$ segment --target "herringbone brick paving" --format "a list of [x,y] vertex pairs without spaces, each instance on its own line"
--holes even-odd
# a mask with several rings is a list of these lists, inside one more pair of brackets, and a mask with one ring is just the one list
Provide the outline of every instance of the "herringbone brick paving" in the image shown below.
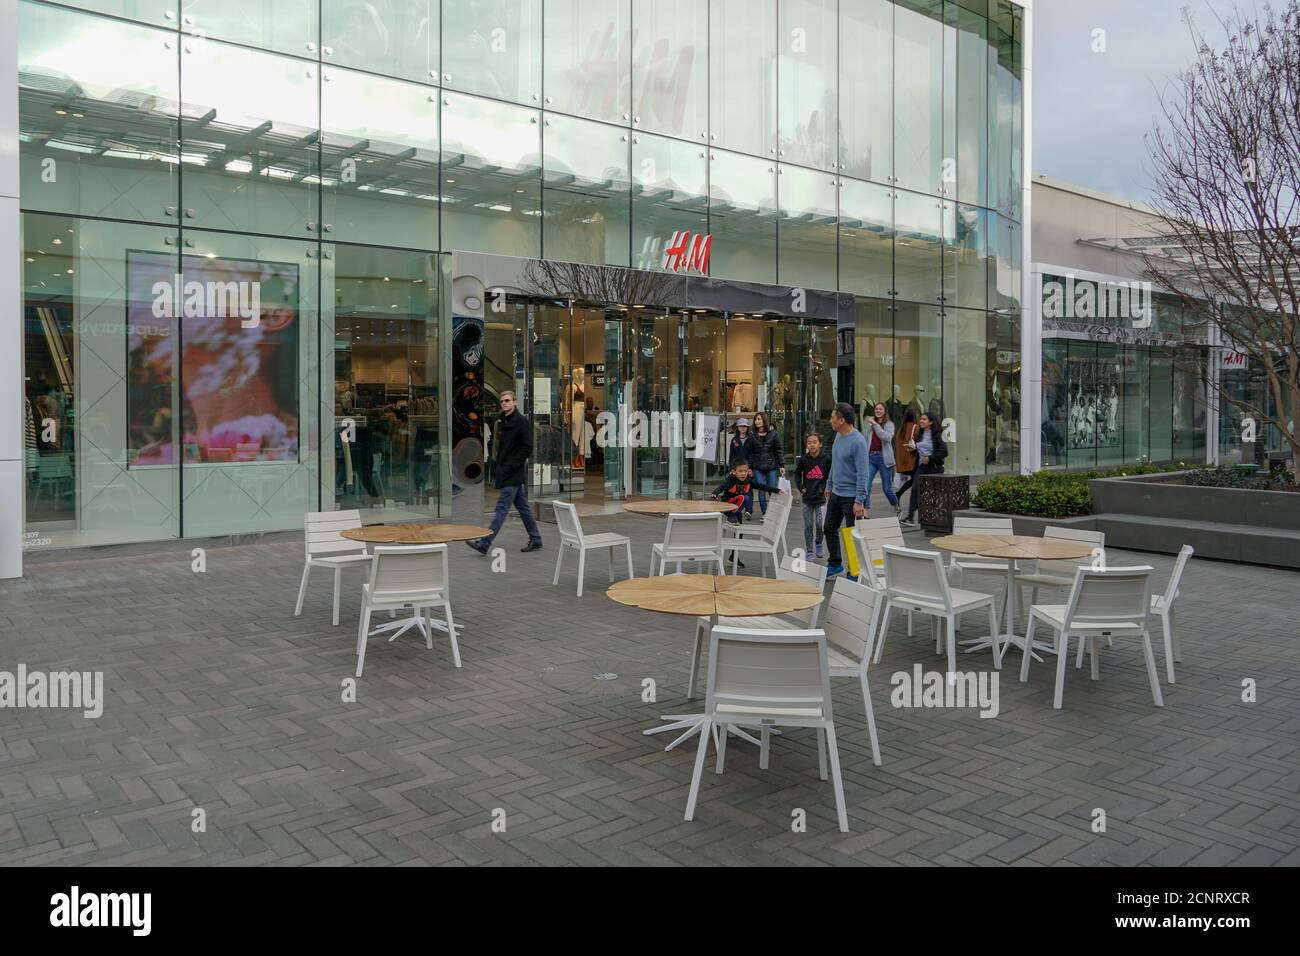
[[[574,597],[574,560],[553,589],[554,536],[541,554],[518,554],[525,537],[516,522],[501,535],[508,569],[500,575],[462,545],[453,545],[453,605],[462,633],[463,669],[453,668],[445,641],[372,639],[355,704],[342,701],[342,681],[353,673],[361,571],[345,570],[341,625],[329,626],[330,574],[315,573],[302,617],[292,613],[303,558],[299,535],[276,535],[238,546],[214,540],[28,555],[26,579],[0,582],[0,669],[104,670],[106,704],[98,721],[69,710],[0,710],[0,864],[241,864],[800,865],[1300,864],[1300,643],[1297,639],[1298,576],[1281,570],[1193,560],[1185,575],[1178,624],[1185,658],[1160,710],[1152,705],[1139,648],[1121,645],[1103,654],[1101,682],[1070,666],[1063,711],[1052,710],[1052,661],[1033,666],[1028,684],[1018,683],[1019,651],[1007,655],[998,718],[980,719],[975,710],[892,709],[889,676],[915,664],[941,669],[925,627],[909,640],[902,620],[892,628],[872,686],[885,765],[873,766],[856,682],[835,681],[835,709],[852,833],[837,832],[831,787],[817,779],[814,737],[796,730],[774,740],[771,769],[759,772],[754,748],[733,744],[723,777],[706,772],[695,822],[681,820],[695,752],[693,741],[665,754],[665,739],[640,734],[662,714],[699,708],[683,700],[693,620],[623,608],[603,596],[604,560],[596,555],[583,599]],[[587,518],[587,529],[631,534],[639,574],[664,526],[657,518]],[[1152,563],[1161,588],[1173,562],[1169,556],[1110,552],[1111,563]],[[207,548],[207,573],[192,573],[190,548]],[[1241,702],[1242,679],[1258,681],[1258,702]],[[964,657],[968,669],[990,669],[988,651]],[[642,703],[641,680],[657,681],[658,702]],[[791,832],[792,809],[807,810],[807,832]],[[1091,832],[1093,808],[1106,810],[1107,832]],[[190,828],[195,808],[206,811],[206,832]],[[490,829],[495,808],[506,812],[506,832]],[[596,683],[591,674],[608,669],[619,679]],[[967,586],[993,588],[994,579],[981,575]],[[964,636],[982,633],[972,614]]]

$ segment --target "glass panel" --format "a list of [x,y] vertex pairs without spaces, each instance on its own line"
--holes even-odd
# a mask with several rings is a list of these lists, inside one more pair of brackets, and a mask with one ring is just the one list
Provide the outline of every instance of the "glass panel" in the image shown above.
[[328,404],[321,434],[332,434],[332,486],[338,509],[364,509],[366,521],[438,514],[440,474],[440,407],[437,257],[410,251],[338,245],[327,263],[333,294],[328,296],[322,336],[332,336],[326,355],[333,355],[332,409]]
[[930,399],[929,408],[939,414],[941,423],[948,419],[949,455],[944,469],[951,474],[979,475],[985,472],[989,452],[996,445],[996,419],[992,405],[990,340],[993,330],[992,317],[982,310],[958,309],[948,311],[944,333],[945,354],[943,384]]
[[895,288],[900,299],[908,299],[928,303],[937,303],[942,295],[942,213],[939,202],[935,197],[895,190],[896,238],[894,264]]
[[629,154],[628,130],[556,114],[545,115],[543,193],[543,247],[546,258],[562,261],[628,266],[630,253]]
[[834,174],[781,165],[778,175],[780,214],[778,222],[778,278],[781,283],[815,289],[833,290],[837,289],[837,188]]
[[629,82],[632,68],[628,0],[545,0],[545,108],[626,126],[630,125],[631,97]]
[[[681,413],[684,409],[681,383],[684,342],[677,333],[681,315],[647,311],[630,310],[623,333],[628,337],[624,344],[623,399],[629,410],[643,412],[650,421],[655,413]],[[646,446],[625,451],[635,455],[629,494],[656,497],[680,494],[682,449],[666,447],[670,442],[661,441],[657,446],[647,439]]]
[[1171,417],[1172,426],[1171,458],[1181,461],[1192,461],[1196,459],[1197,435],[1204,435],[1204,404],[1200,363],[1202,354],[1199,349],[1185,348],[1174,353],[1171,357],[1174,363]]
[[370,0],[364,4],[351,0],[321,0],[322,34],[322,58],[325,62],[424,83],[437,83],[439,70],[439,32],[440,6],[438,0]]
[[987,283],[990,270],[988,240],[989,212],[980,208],[945,202],[944,270],[943,291],[946,303],[968,308],[984,310],[986,306]]
[[1045,468],[1065,467],[1067,458],[1067,445],[1069,393],[1067,375],[1068,348],[1065,340],[1046,338],[1043,342],[1042,375],[1042,463]]
[[177,26],[176,11],[176,0],[60,0],[62,5],[74,7],[175,30]]
[[1173,459],[1173,358],[1172,351],[1165,347],[1151,347],[1150,352],[1150,391],[1148,397],[1148,407],[1150,419],[1151,447],[1150,456],[1153,461],[1167,461]]
[[[724,318],[695,314],[686,325],[686,404],[689,411],[721,416],[731,410],[727,402],[728,391],[724,383],[727,364],[727,322]],[[719,441],[719,451],[712,460],[690,459],[686,460],[687,488],[692,494],[707,495],[717,486],[726,470],[727,454],[724,441]]]
[[893,264],[894,240],[892,191],[889,187],[841,178],[839,234],[839,289],[867,295],[887,296],[893,288]]
[[837,16],[839,0],[783,0],[778,5],[780,13],[778,78],[779,128],[778,156],[785,161],[832,170],[838,161],[838,118],[837,114],[838,44]]
[[442,14],[442,64],[444,85],[453,89],[531,105],[541,105],[542,17],[541,0],[502,0],[498,2],[465,2],[443,3]]
[[1013,39],[1012,4],[1003,0],[997,0],[997,12],[989,22],[988,95],[988,173],[989,177],[988,202],[999,213],[1015,218],[1019,218],[1020,188],[1019,151],[1017,140],[1017,98],[1020,94],[1019,82],[1014,73],[1015,46]]
[[710,4],[711,27],[710,62],[710,143],[723,148],[776,159],[777,125],[777,5],[775,0],[713,0]]
[[663,245],[678,229],[708,234],[708,153],[698,145],[658,136],[635,134],[632,146],[632,247],[635,252],[633,266],[638,269],[661,270]]
[[1148,349],[1141,346],[1123,346],[1120,356],[1122,382],[1121,395],[1123,422],[1123,444],[1125,461],[1132,461],[1149,454],[1147,397],[1148,382]]
[[759,282],[774,282],[776,273],[776,166],[769,161],[715,150],[711,154],[710,183],[710,231],[713,236],[710,274],[719,277]]
[[1097,343],[1097,364],[1102,376],[1096,387],[1095,404],[1095,426],[1097,450],[1097,464],[1099,468],[1113,467],[1130,460],[1123,441],[1123,423],[1122,393],[1125,378],[1121,353],[1122,347],[1107,343]]
[[[179,323],[181,359],[176,381],[181,411],[183,530],[185,537],[301,528],[306,511],[317,510],[319,341],[317,242],[208,233],[188,230],[180,268],[185,286],[185,317]],[[170,266],[165,257],[144,256],[140,268],[158,277]],[[206,289],[205,313],[191,313],[193,288]],[[148,360],[150,353],[131,348],[131,361]],[[237,292],[240,310],[232,308]],[[161,454],[171,453],[168,441]]]
[[957,198],[962,202],[987,207],[988,91],[987,51],[988,23],[984,15],[950,4],[947,9],[948,20],[956,35],[945,41],[953,46],[953,82],[946,82],[946,94],[954,96],[954,127],[956,136],[955,145],[945,150],[949,157],[955,159],[955,168],[945,184],[951,196],[955,185]]
[[991,229],[988,264],[989,271],[987,292],[989,308],[993,310],[1019,310],[1021,297],[1022,228],[1019,223],[995,214],[985,214],[985,220]]
[[21,194],[24,208],[175,224],[178,189],[176,137],[179,99],[175,35],[43,5],[24,3],[19,6],[19,123]]
[[438,93],[429,87],[336,68],[326,68],[321,89],[322,137],[322,162],[324,189],[322,218],[335,239],[436,250],[438,242]]
[[[632,58],[632,107],[634,124],[637,128],[701,142],[707,141],[708,113],[708,5],[697,0],[640,0],[632,4],[635,45]],[[589,16],[585,9],[591,4],[584,2],[584,15]]]
[[189,225],[299,237],[315,232],[318,216],[319,117],[318,68],[302,61],[211,41],[187,43],[183,54],[182,157],[185,163],[184,222]]
[[540,256],[540,132],[539,111],[445,92],[442,106],[443,248],[530,257]]
[[573,400],[572,383],[563,376],[568,367],[571,318],[569,307],[551,304],[537,305],[529,303],[528,310],[531,333],[528,344],[528,400],[523,408],[534,429],[534,452],[530,461],[529,494],[534,499],[559,496],[566,500],[572,466],[569,451],[569,417]]
[[[175,232],[165,228],[31,214],[22,219],[24,251],[22,319],[24,327],[23,475],[26,501],[25,550],[176,537],[179,533],[178,485],[172,405],[174,323],[165,316],[175,300],[170,295],[177,262]],[[147,344],[148,360],[135,361],[129,348],[132,343]],[[155,274],[142,271],[140,257],[152,257],[160,265]]]
[[988,396],[993,435],[986,456],[986,473],[1019,472],[1021,408],[1020,375],[1021,369],[1020,314],[1008,316],[996,316],[990,326],[996,330],[995,340],[990,343],[990,358]]
[[897,183],[902,188],[934,194],[939,192],[943,170],[943,32],[941,0],[900,0],[895,5],[894,92],[894,148]]
[[921,413],[932,413],[942,419],[943,317],[938,307],[907,303],[898,305],[895,315],[895,338],[894,383],[890,397],[886,401],[892,421],[901,422],[908,407],[918,418]]
[[841,55],[839,65],[840,164],[848,175],[881,183],[889,182],[893,172],[893,116],[892,109],[894,4],[888,0],[861,0],[840,5]]
[[1097,413],[1102,392],[1105,387],[1105,373],[1097,358],[1097,347],[1095,343],[1070,341],[1067,366],[1068,402],[1067,464],[1071,469],[1095,467],[1098,441],[1097,430]]
[[181,0],[182,14],[182,28],[186,33],[237,42],[248,46],[315,59],[319,38],[319,0]]
[[[856,318],[854,347],[856,393],[853,397],[843,396],[846,400],[855,400],[860,411],[872,409],[877,402],[887,402],[892,419],[894,409],[902,406],[892,400],[895,356],[894,344],[893,310],[889,301],[869,298],[857,298],[855,304]],[[897,425],[902,419],[893,419]]]

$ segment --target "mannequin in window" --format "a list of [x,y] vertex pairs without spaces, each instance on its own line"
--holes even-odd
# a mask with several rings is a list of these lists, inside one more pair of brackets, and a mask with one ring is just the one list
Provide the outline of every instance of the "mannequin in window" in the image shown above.
[[905,411],[907,407],[900,399],[900,386],[895,383],[892,387],[890,398],[885,403],[891,420],[901,422]]

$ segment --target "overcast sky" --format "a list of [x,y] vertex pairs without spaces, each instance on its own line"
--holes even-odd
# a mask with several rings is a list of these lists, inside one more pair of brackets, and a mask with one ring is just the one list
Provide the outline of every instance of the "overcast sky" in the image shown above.
[[[1221,44],[1224,35],[1215,17],[1230,15],[1238,6],[1237,0],[1034,0],[1033,73],[1033,172],[1134,200],[1146,200],[1149,195],[1145,135],[1152,128],[1159,111],[1158,99],[1176,73],[1187,65],[1194,52],[1182,12],[1186,7],[1212,44]],[[1093,52],[1094,30],[1105,30],[1105,52]],[[1239,0],[1245,10],[1256,10],[1255,0]]]

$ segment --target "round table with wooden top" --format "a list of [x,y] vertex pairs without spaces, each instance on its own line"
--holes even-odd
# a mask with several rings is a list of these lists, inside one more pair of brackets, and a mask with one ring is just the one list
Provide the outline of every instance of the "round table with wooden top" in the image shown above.
[[624,510],[631,513],[646,515],[661,516],[676,514],[731,513],[738,507],[734,503],[708,499],[657,499],[627,502],[624,505]]
[[[620,581],[610,586],[606,593],[614,602],[655,612],[710,618],[710,627],[717,625],[720,617],[766,616],[811,609],[821,603],[824,594],[817,587],[802,581],[736,576],[698,575],[666,575]],[[677,730],[685,731],[664,749],[669,750],[700,731],[704,718],[704,714],[674,714],[661,717],[665,724],[643,731],[647,735]],[[695,674],[698,664],[698,655],[693,661],[688,699],[694,699]],[[760,741],[737,728],[731,728],[732,734],[755,744]]]
[[[488,527],[460,524],[400,523],[388,525],[372,525],[340,532],[342,537],[370,545],[373,552],[373,545],[417,545],[440,544],[482,538],[492,533]],[[420,614],[415,614],[410,619],[383,625],[374,629],[373,633],[394,630],[390,642],[412,627],[418,628],[423,636],[429,636],[425,629],[426,623],[430,623],[439,630],[446,631],[446,624],[438,620],[428,621]],[[464,625],[456,624],[458,630]]]
[[339,532],[343,537],[369,544],[419,545],[430,544],[439,544],[476,539],[488,536],[492,532],[487,527],[459,524],[407,523],[408,524],[373,525]]
[[[1089,558],[1095,554],[1092,544],[1072,540],[1009,534],[991,534],[969,533],[937,537],[928,542],[936,548],[959,554],[1004,560],[1007,565],[1006,601],[1006,631],[998,636],[1003,642],[1003,654],[1008,643],[1024,649],[1025,638],[1015,633],[1017,590],[1015,582],[1017,560],[1067,560]],[[991,646],[990,639],[981,638],[961,643],[970,645],[968,652]],[[1050,650],[1050,645],[1035,643],[1035,649]],[[1041,659],[1030,650],[1035,659]]]

